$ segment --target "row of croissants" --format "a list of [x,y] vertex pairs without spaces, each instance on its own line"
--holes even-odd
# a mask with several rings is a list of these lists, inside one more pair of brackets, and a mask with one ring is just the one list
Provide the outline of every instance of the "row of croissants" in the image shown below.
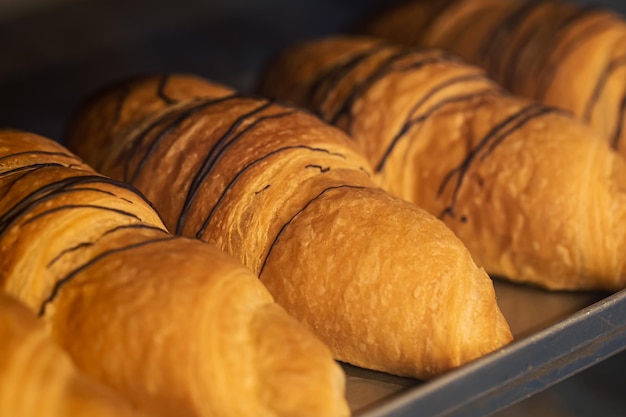
[[291,46],[273,59],[261,77],[258,96],[247,95],[193,75],[150,75],[125,80],[86,99],[68,123],[68,136],[55,141],[24,131],[2,130],[0,136],[0,413],[8,416],[309,417],[349,415],[343,371],[336,361],[403,376],[430,379],[501,348],[514,338],[498,306],[491,276],[554,290],[619,290],[626,287],[626,149],[622,133],[626,85],[626,23],[610,13],[549,1],[454,0],[413,2],[388,11],[360,26],[363,34],[332,37]]

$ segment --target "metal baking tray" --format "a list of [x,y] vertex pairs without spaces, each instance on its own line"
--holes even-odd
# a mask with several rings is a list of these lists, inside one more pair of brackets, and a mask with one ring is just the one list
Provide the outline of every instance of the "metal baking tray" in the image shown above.
[[[166,7],[168,0],[137,0],[122,13],[108,1],[69,2],[61,7],[11,21],[0,22],[4,42],[0,42],[0,56],[6,57],[0,69],[0,88],[4,99],[0,106],[0,125],[19,127],[55,138],[62,138],[63,122],[84,94],[120,77],[143,71],[184,72],[196,73],[245,91],[252,87],[257,71],[261,69],[265,59],[288,43],[335,33],[347,24],[357,20],[367,8],[385,3],[381,0],[308,0],[297,2],[270,0],[262,3],[249,0],[185,0],[174,8]],[[491,354],[428,382],[394,376],[346,365],[348,401],[355,417],[448,416],[484,416],[515,403],[591,366],[626,348],[626,290],[616,294],[552,292],[496,281],[499,303],[516,337],[515,342]],[[615,0],[575,0],[584,3],[602,3],[626,14],[626,2]],[[68,47],[67,40],[75,33],[81,33],[81,41]],[[35,36],[44,32],[52,35],[41,41]]]
[[479,359],[427,382],[363,369],[343,364],[347,377],[347,399],[355,417],[436,417],[485,416],[504,408],[545,389],[621,351],[626,349],[626,290],[613,294],[589,292],[550,292],[526,286],[494,280],[499,304],[510,325],[516,339],[513,343]]

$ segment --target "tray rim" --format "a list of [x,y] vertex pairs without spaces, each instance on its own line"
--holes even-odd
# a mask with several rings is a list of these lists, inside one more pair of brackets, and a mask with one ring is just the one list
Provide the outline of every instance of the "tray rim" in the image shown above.
[[488,415],[529,397],[626,349],[626,288],[586,307],[558,322],[512,343],[475,361],[430,381],[405,390],[379,404],[374,404],[354,413],[354,417],[407,417],[411,416],[444,417],[475,417]]

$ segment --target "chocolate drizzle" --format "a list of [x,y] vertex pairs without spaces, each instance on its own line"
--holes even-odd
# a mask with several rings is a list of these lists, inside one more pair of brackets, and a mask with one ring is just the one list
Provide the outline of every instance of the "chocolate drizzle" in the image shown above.
[[319,170],[321,174],[322,173],[325,173],[331,170],[330,166],[324,167],[320,166],[322,165],[311,164],[307,164],[306,166],[305,164],[305,169],[308,168],[315,168]]
[[165,89],[170,78],[170,74],[163,74],[159,79],[159,81],[156,94],[158,98],[160,98],[165,104],[170,105],[175,104],[177,101],[169,97],[165,94]]
[[89,191],[97,193],[99,193],[120,198],[127,202],[131,204],[133,204],[133,202],[125,198],[120,197],[118,196],[114,193],[109,191],[94,187],[75,187],[70,191],[74,192],[79,191]]
[[119,121],[121,117],[123,107],[131,91],[131,87],[130,82],[125,84],[119,88],[119,94],[115,106],[111,122],[111,126],[115,126]]
[[[388,44],[383,43],[356,54],[345,61],[333,66],[311,83],[307,92],[308,101],[311,108],[331,124],[336,124],[342,116],[349,115],[350,126],[347,130],[351,134],[353,117],[350,113],[355,102],[361,97],[379,80],[393,71],[409,71],[418,69],[424,66],[441,62],[461,62],[458,58],[445,52],[441,52],[437,55],[419,59],[408,63],[404,66],[397,65],[398,62],[412,55],[423,51],[419,48],[413,48],[396,51]],[[384,58],[370,74],[361,81],[353,85],[349,94],[333,113],[325,115],[323,109],[326,102],[332,91],[337,88],[340,82],[368,59],[378,53],[390,50],[391,54]],[[315,97],[319,97],[318,105],[314,103]]]
[[405,121],[399,132],[393,137],[375,168],[376,173],[382,171],[389,157],[398,143],[409,131],[413,127],[425,121],[437,111],[448,105],[458,103],[474,100],[489,96],[496,96],[501,94],[500,90],[496,88],[488,88],[467,94],[449,97],[437,103],[424,112],[417,116],[411,118],[411,113],[409,113],[409,119]]
[[[124,176],[125,181],[133,183],[149,159],[157,149],[159,144],[183,122],[195,114],[207,108],[239,97],[238,93],[218,98],[212,98],[198,101],[191,106],[183,109],[177,109],[172,112],[163,114],[152,122],[131,141],[132,145],[128,153],[126,160]],[[146,136],[154,129],[169,118],[174,118],[166,124],[151,142],[144,154],[138,162],[133,174],[129,177],[130,163],[132,156],[138,154],[138,149]]]
[[176,234],[181,234],[184,228],[191,208],[203,183],[210,174],[225,152],[241,138],[264,121],[281,118],[294,114],[298,110],[290,110],[274,114],[259,117],[237,133],[238,128],[247,120],[269,108],[274,103],[271,101],[266,101],[252,110],[238,117],[228,130],[217,140],[207,155],[200,168],[192,180],[179,216],[176,227]]
[[502,50],[509,46],[509,40],[514,33],[535,10],[545,2],[540,1],[526,1],[519,4],[500,24],[496,25],[494,29],[490,35],[486,37],[486,41],[483,45],[479,53],[479,58],[488,73],[494,75],[499,72],[499,65],[501,61]]
[[36,171],[40,169],[55,167],[67,167],[63,164],[57,163],[39,163],[35,164],[27,165],[14,168],[7,171],[0,172],[0,178],[6,177],[14,174],[19,172],[28,171]]
[[394,52],[383,60],[370,74],[359,82],[352,85],[352,88],[350,93],[344,101],[333,114],[326,115],[325,117],[328,122],[332,124],[336,124],[339,118],[343,115],[349,112],[355,101],[376,81],[389,71],[389,69],[394,63],[403,58],[409,56],[410,52],[408,51],[401,51],[399,52]]
[[460,40],[463,39],[466,34],[473,29],[473,27],[476,23],[476,21],[480,16],[484,14],[484,10],[479,8],[466,15],[462,27],[460,22],[455,25],[455,32],[450,36],[445,45],[439,43],[438,47],[450,51],[457,51],[457,45]]
[[617,149],[622,132],[626,110],[626,95],[624,95],[621,100],[620,105],[618,112],[618,119],[615,126],[615,129],[610,141],[611,146],[615,149]]
[[586,105],[583,115],[583,119],[588,122],[591,120],[592,113],[594,108],[597,104],[600,97],[609,79],[615,71],[622,67],[626,66],[626,54],[612,59],[601,73],[589,99]]
[[61,288],[77,275],[95,264],[105,258],[112,255],[149,245],[174,239],[177,237],[174,236],[168,236],[163,238],[151,239],[137,243],[132,244],[109,250],[100,254],[78,267],[62,278],[59,279],[54,285],[50,295],[46,298],[42,304],[38,313],[40,317],[44,315],[46,306],[54,300],[58,294]]
[[[450,78],[440,83],[433,87],[422,96],[419,101],[415,103],[412,107],[409,112],[409,118],[418,110],[431,98],[436,94],[449,87],[453,86],[457,84],[462,84],[467,82],[480,81],[486,81],[485,76],[481,73],[474,73],[470,74],[466,74]],[[493,88],[497,88],[495,84]]]
[[[550,0],[522,1],[509,11],[492,29],[484,38],[482,45],[473,58],[485,68],[488,74],[496,79],[507,89],[529,94],[516,88],[516,84],[521,84],[519,75],[535,82],[536,90],[532,95],[535,99],[544,100],[546,91],[552,83],[560,64],[587,39],[606,28],[606,22],[597,22],[565,42],[564,37],[575,24],[597,11],[602,11],[602,8],[595,5],[579,5],[567,7],[562,3]],[[520,65],[519,61],[525,50],[536,47],[538,43],[530,41],[539,30],[547,30],[553,35],[542,40],[541,61],[535,60],[532,64],[537,65],[539,76],[535,76],[532,68]],[[450,50],[456,50],[454,46],[467,31],[471,31],[474,20],[470,14],[464,18],[469,25],[465,28],[455,27],[454,36],[445,47]],[[549,23],[550,28],[537,27],[548,24],[547,20],[537,20],[527,25],[541,6],[549,7],[548,11],[564,8],[551,14],[552,19]],[[507,63],[503,58],[506,48],[515,49]],[[513,44],[513,37],[525,28],[525,34],[518,36],[517,46]],[[485,8],[479,8],[474,12],[477,16],[484,12]],[[558,46],[560,53],[554,52]]]
[[540,116],[555,112],[560,112],[561,110],[533,103],[523,108],[517,112],[509,116],[492,128],[467,155],[461,164],[452,169],[444,178],[438,190],[437,197],[441,197],[449,182],[457,175],[450,203],[440,214],[440,219],[448,215],[455,218],[455,208],[459,192],[465,177],[470,168],[481,152],[484,152],[479,160],[484,160],[491,152],[509,136],[531,120]]
[[[562,13],[552,17],[549,28],[547,28],[542,19],[535,21],[534,25],[526,29],[526,34],[519,43],[519,48],[513,48],[512,44],[509,47],[517,50],[511,55],[511,59],[504,67],[505,72],[500,79],[502,85],[511,91],[515,91],[515,85],[517,81],[519,71],[523,70],[522,74],[528,77],[534,77],[532,70],[525,66],[520,65],[520,59],[524,54],[525,50],[531,50],[535,48],[537,40],[533,41],[533,37],[539,32],[543,30],[549,30],[550,36],[546,39],[542,38],[541,42],[547,45],[546,51],[552,50],[559,36],[568,26],[587,14],[586,12],[589,7],[569,7],[566,13]],[[549,4],[554,8],[563,6],[563,3],[545,1],[544,3]]]
[[351,123],[347,133],[352,133],[352,124],[353,117],[350,113],[356,101],[360,98],[379,80],[393,71],[410,71],[418,69],[428,65],[444,62],[458,62],[458,58],[452,56],[446,53],[442,52],[438,56],[424,58],[400,68],[394,68],[394,64],[399,61],[416,53],[415,49],[410,49],[399,52],[393,54],[386,59],[367,77],[360,82],[352,86],[352,90],[348,96],[335,112],[325,117],[331,124],[336,124],[341,116],[348,115]]
[[499,70],[504,72],[501,76],[495,73],[491,74],[490,75],[499,81],[502,86],[511,91],[515,91],[515,83],[516,85],[518,71],[521,70],[529,72],[528,66],[520,64],[520,58],[524,56],[528,46],[533,46],[531,41],[538,31],[534,26],[530,25],[521,36],[519,35],[521,38],[516,45],[511,44],[507,45],[507,49],[513,50],[508,61],[506,61],[501,57],[498,58],[500,66]]
[[68,158],[73,160],[80,161],[78,157],[70,154],[61,152],[43,151],[24,151],[26,152],[21,152],[10,154],[5,155],[0,158],[0,162],[16,157],[24,156],[29,155],[37,155],[56,156],[60,156]]
[[272,185],[269,184],[265,185],[262,189],[255,191],[255,195],[256,193],[257,195],[268,189],[268,188]]
[[68,210],[81,209],[90,209],[108,211],[116,213],[125,216],[131,217],[139,221],[142,221],[138,216],[132,213],[119,209],[109,207],[90,204],[67,204],[65,205],[57,206],[50,209],[44,211],[33,216],[24,221],[23,225],[26,225],[40,219],[40,218],[56,213],[60,211]]
[[45,268],[50,268],[59,260],[65,255],[69,253],[74,252],[82,248],[93,246],[95,242],[87,241],[89,242],[82,242],[71,247],[67,248],[62,251],[57,255],[50,261],[48,263]]
[[421,41],[424,34],[428,32],[431,28],[436,26],[438,19],[445,15],[446,12],[460,0],[439,0],[435,2],[430,1],[436,5],[431,9],[426,23],[424,26],[415,28],[417,29],[416,37],[416,41]]
[[[546,48],[546,53],[547,59],[541,70],[540,76],[537,82],[538,87],[536,93],[535,98],[541,101],[545,99],[546,94],[553,82],[561,63],[565,61],[568,57],[586,41],[590,39],[595,35],[607,29],[606,22],[600,21],[594,23],[583,30],[567,41],[561,39],[568,31],[573,29],[576,23],[589,16],[592,8],[581,8],[578,13],[574,14],[562,24],[551,42],[551,47]],[[552,52],[557,46],[559,47],[559,53]]]
[[287,228],[288,226],[292,224],[294,220],[302,214],[311,204],[319,199],[327,193],[334,190],[341,189],[349,188],[354,189],[365,189],[366,187],[354,185],[344,184],[343,185],[331,186],[324,189],[321,192],[311,199],[299,210],[283,225],[269,247],[266,255],[259,271],[258,276],[261,276],[269,258],[273,250],[277,244],[281,236]]
[[14,186],[19,180],[33,172],[35,172],[33,170],[29,170],[21,173],[17,177],[13,178],[11,182],[6,187],[3,192],[0,196],[0,200],[4,199],[7,196]]
[[52,259],[45,267],[50,268],[64,256],[82,248],[89,247],[94,245],[104,237],[113,233],[119,230],[130,229],[142,229],[159,231],[166,232],[162,228],[142,223],[131,223],[133,224],[128,224],[116,226],[106,231],[100,236],[93,241],[87,241],[79,243],[71,247],[67,248],[63,250]]
[[[283,152],[298,149],[305,149],[314,152],[321,152],[341,157],[345,157],[343,154],[335,153],[323,148],[317,148],[304,145],[294,145],[280,148],[274,150],[250,162],[239,171],[227,185],[199,229],[196,233],[196,238],[201,239],[215,214],[216,211],[223,201],[228,192],[241,177],[243,175],[250,169],[259,163],[273,156]],[[267,185],[262,191],[270,187]],[[255,192],[259,193],[260,191]]]
[[[13,223],[36,207],[62,194],[79,191],[84,191],[84,187],[78,187],[87,184],[100,183],[107,184],[130,190],[134,192],[136,191],[130,186],[108,178],[95,175],[66,178],[46,185],[30,193],[12,207],[0,217],[0,235],[4,234]],[[91,208],[108,210],[117,212],[122,215],[132,217],[141,220],[137,216],[131,213],[121,210],[92,205],[63,205],[41,213],[28,219],[26,224],[42,216],[59,210],[70,209]],[[104,193],[110,193],[105,190],[97,190]],[[142,198],[147,202],[142,194],[137,194]]]
[[[315,79],[309,86],[305,96],[307,103],[313,105],[316,96],[322,89],[323,85],[324,91],[328,92],[333,91],[342,80],[355,68],[363,62],[377,53],[388,48],[388,44],[378,44],[373,47],[354,55],[345,61],[331,67]],[[322,114],[325,99],[320,101],[315,111],[318,114]]]

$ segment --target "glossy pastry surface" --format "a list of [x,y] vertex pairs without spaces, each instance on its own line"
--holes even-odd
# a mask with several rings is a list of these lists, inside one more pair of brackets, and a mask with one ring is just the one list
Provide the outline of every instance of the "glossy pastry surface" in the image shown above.
[[412,1],[379,14],[361,28],[365,33],[408,44],[442,48],[460,56],[484,68],[491,77],[514,93],[537,100],[549,105],[566,109],[591,126],[622,154],[626,155],[626,131],[624,127],[626,110],[626,23],[622,17],[595,5],[582,5],[567,1],[544,0],[540,1],[501,0],[455,0],[443,2]]
[[344,395],[344,376],[325,346],[277,305],[255,275],[229,255],[206,243],[168,234],[155,210],[133,187],[98,174],[59,144],[27,132],[1,131],[0,142],[0,285],[44,319],[54,339],[66,350],[77,367],[89,375],[113,387],[135,405],[160,416],[344,416],[349,414]]
[[[74,119],[68,144],[103,172],[136,185],[156,204],[170,230],[211,242],[237,257],[256,273],[281,305],[315,332],[331,349],[337,359],[365,367],[424,378],[432,376],[490,352],[511,340],[510,331],[496,304],[493,285],[484,271],[476,267],[465,247],[443,223],[427,213],[380,190],[372,180],[372,170],[351,139],[306,112],[270,100],[243,96],[229,89],[205,81],[203,86],[184,96],[199,79],[185,76],[152,77],[136,80],[92,99]],[[141,114],[131,111],[136,108],[147,109]],[[120,117],[110,113],[119,107]]]
[[8,294],[0,292],[0,415],[15,417],[56,417],[79,416],[102,417],[140,417],[140,413],[130,407],[127,402],[117,395],[110,389],[94,381],[76,369],[71,360],[52,340],[46,332],[44,324],[37,320],[36,315]]
[[445,221],[468,247],[479,264],[492,274],[553,289],[620,289],[626,285],[626,164],[601,137],[563,111],[510,95],[484,75],[482,71],[443,51],[399,46],[371,38],[353,37],[337,37],[293,46],[284,51],[270,66],[262,82],[262,92],[307,107],[352,136],[374,166],[375,178],[382,188],[413,202]]

